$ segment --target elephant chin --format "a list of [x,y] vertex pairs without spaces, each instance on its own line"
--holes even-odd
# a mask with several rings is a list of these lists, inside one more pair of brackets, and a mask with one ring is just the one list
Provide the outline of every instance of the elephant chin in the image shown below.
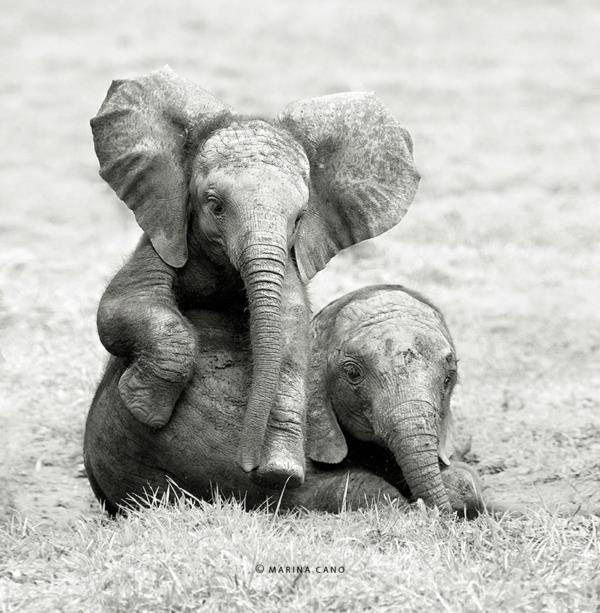
[[401,422],[394,423],[393,428],[389,428],[385,437],[388,441],[388,445],[392,451],[414,499],[421,498],[426,505],[436,507],[445,512],[451,512],[451,507],[448,495],[442,479],[438,457],[438,450],[439,440],[436,427],[436,419],[437,413],[434,406],[426,401],[411,401],[403,403],[392,414],[403,416]]

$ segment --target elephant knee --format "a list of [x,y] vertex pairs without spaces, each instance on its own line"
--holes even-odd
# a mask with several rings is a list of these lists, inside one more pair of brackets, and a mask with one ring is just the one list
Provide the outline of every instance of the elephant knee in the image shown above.
[[184,382],[191,376],[198,353],[196,334],[193,327],[174,306],[159,304],[152,304],[139,300],[125,300],[121,297],[106,295],[102,298],[98,311],[97,322],[100,339],[105,348],[114,355],[122,357],[135,357],[143,361],[148,369],[161,379],[172,382]]
[[183,382],[191,376],[198,354],[198,345],[195,330],[177,311],[169,309],[154,309],[151,319],[152,355],[152,362],[159,376],[166,380],[174,382]]
[[97,328],[100,340],[104,347],[112,354],[118,356],[123,356],[130,352],[132,347],[127,334],[126,335],[127,313],[124,301],[113,297],[105,296],[101,299],[97,313]]

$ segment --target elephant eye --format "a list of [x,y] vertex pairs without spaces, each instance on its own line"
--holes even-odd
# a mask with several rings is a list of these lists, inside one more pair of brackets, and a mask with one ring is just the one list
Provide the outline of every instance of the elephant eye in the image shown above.
[[222,200],[210,193],[207,197],[207,202],[208,200],[210,210],[214,215],[218,217],[224,215],[225,209]]
[[352,360],[347,360],[343,365],[343,369],[346,376],[349,382],[353,384],[357,384],[364,378],[364,374],[362,369],[358,363]]
[[455,380],[456,378],[456,371],[452,371],[447,374],[447,375],[444,380],[444,389],[447,390]]

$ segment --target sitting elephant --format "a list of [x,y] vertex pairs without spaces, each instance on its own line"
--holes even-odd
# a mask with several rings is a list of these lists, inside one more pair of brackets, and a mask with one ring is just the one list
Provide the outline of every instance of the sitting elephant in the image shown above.
[[[281,508],[303,508],[336,512],[343,506],[356,508],[387,496],[405,505],[418,498],[445,511],[458,510],[470,515],[484,509],[476,473],[463,464],[450,463],[450,398],[456,379],[456,357],[453,343],[441,312],[423,297],[398,285],[364,287],[331,303],[313,318],[313,354],[308,386],[308,420],[306,430],[307,469],[305,482],[298,488],[271,489],[249,478],[234,460],[240,439],[251,376],[251,353],[246,316],[242,311],[222,312],[196,310],[185,313],[203,339],[195,372],[176,406],[172,420],[158,432],[138,422],[125,407],[118,391],[118,381],[128,362],[112,356],[95,395],[86,424],[84,452],[86,471],[95,494],[111,514],[150,492],[165,494],[171,481],[198,498],[210,500],[216,486],[222,495],[245,499],[248,508],[255,508],[269,498],[280,499]],[[279,426],[271,422],[268,434]]]
[[[237,113],[198,86],[167,68],[136,79],[113,82],[92,126],[101,175],[134,214],[145,234],[131,257],[113,279],[101,299],[97,317],[100,340],[111,354],[127,360],[117,387],[124,404],[139,421],[157,430],[167,424],[178,398],[206,354],[202,337],[180,311],[202,308],[225,310],[233,303],[248,308],[253,370],[246,395],[247,409],[242,415],[244,425],[235,456],[251,477],[274,486],[298,486],[305,478],[302,424],[305,420],[305,381],[308,364],[297,357],[309,358],[309,309],[303,285],[340,250],[388,230],[401,220],[416,193],[419,177],[413,162],[411,137],[372,93],[350,92],[291,102],[274,121],[251,119]],[[263,446],[269,416],[281,426],[271,432],[271,446]]]

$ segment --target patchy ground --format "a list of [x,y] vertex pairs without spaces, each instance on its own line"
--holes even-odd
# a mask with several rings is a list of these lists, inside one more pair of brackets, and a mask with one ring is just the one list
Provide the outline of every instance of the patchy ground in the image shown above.
[[[477,464],[494,495],[563,510],[589,510],[600,505],[600,173],[600,76],[599,9],[595,3],[450,3],[436,4],[353,1],[234,3],[128,3],[125,11],[114,3],[59,2],[47,5],[25,0],[4,13],[0,22],[0,48],[5,64],[0,82],[0,341],[0,514],[7,529],[0,533],[0,603],[38,610],[58,608],[64,584],[77,585],[100,564],[53,548],[63,540],[75,552],[102,551],[113,533],[117,555],[126,540],[159,527],[152,517],[104,528],[80,470],[82,432],[85,415],[105,357],[95,333],[95,311],[102,289],[134,245],[139,234],[128,213],[98,177],[88,120],[94,115],[112,78],[140,74],[168,63],[243,111],[274,114],[292,99],[350,89],[375,89],[411,132],[423,181],[414,205],[399,228],[338,256],[310,287],[315,309],[351,289],[370,283],[399,282],[422,291],[444,310],[459,349],[461,382],[455,403],[459,429],[473,436],[469,459]],[[597,520],[540,518],[510,521],[499,540],[479,524],[455,529],[445,550],[434,527],[430,527],[434,574],[413,593],[400,594],[406,607],[443,603],[449,608],[535,610],[544,592],[549,608],[574,607],[591,610],[599,598]],[[425,519],[413,518],[361,542],[367,560],[381,555],[368,581],[382,590],[411,585],[424,571],[409,556],[421,547],[411,536]],[[238,606],[251,608],[272,592],[291,610],[318,606],[309,597],[311,584],[277,591],[285,583],[246,580]],[[280,539],[306,551],[305,533],[337,543],[356,537],[343,519],[337,522],[307,516],[298,535],[287,521],[276,525]],[[175,578],[149,572],[150,581],[172,585],[168,596],[158,589],[147,606],[185,608],[196,592],[178,590]],[[228,528],[241,521],[238,508],[173,517],[174,530],[204,520]],[[107,610],[137,610],[116,587],[120,579],[105,569],[97,589],[114,595],[103,603]],[[320,603],[350,607],[350,572],[335,582],[335,596]],[[492,540],[494,554],[519,546],[526,553],[511,566],[484,553]],[[490,572],[473,576],[448,562],[453,556]],[[232,577],[221,554],[209,576]],[[401,565],[392,565],[390,555],[398,559],[398,537],[410,544]],[[232,540],[219,545],[248,572]],[[504,585],[520,585],[515,601],[506,600]],[[513,574],[527,559],[530,573],[523,581]],[[468,541],[473,557],[460,558],[461,538]],[[166,540],[160,555],[170,556],[177,543]],[[247,537],[258,547],[262,537],[258,528]],[[268,521],[262,514],[247,520],[261,526]],[[198,569],[178,558],[182,571]],[[450,579],[434,585],[438,570]],[[195,536],[210,544],[211,532]],[[545,563],[536,575],[533,559]],[[527,546],[544,541],[544,551]],[[349,560],[361,557],[352,547]],[[367,520],[354,518],[366,530]]]

